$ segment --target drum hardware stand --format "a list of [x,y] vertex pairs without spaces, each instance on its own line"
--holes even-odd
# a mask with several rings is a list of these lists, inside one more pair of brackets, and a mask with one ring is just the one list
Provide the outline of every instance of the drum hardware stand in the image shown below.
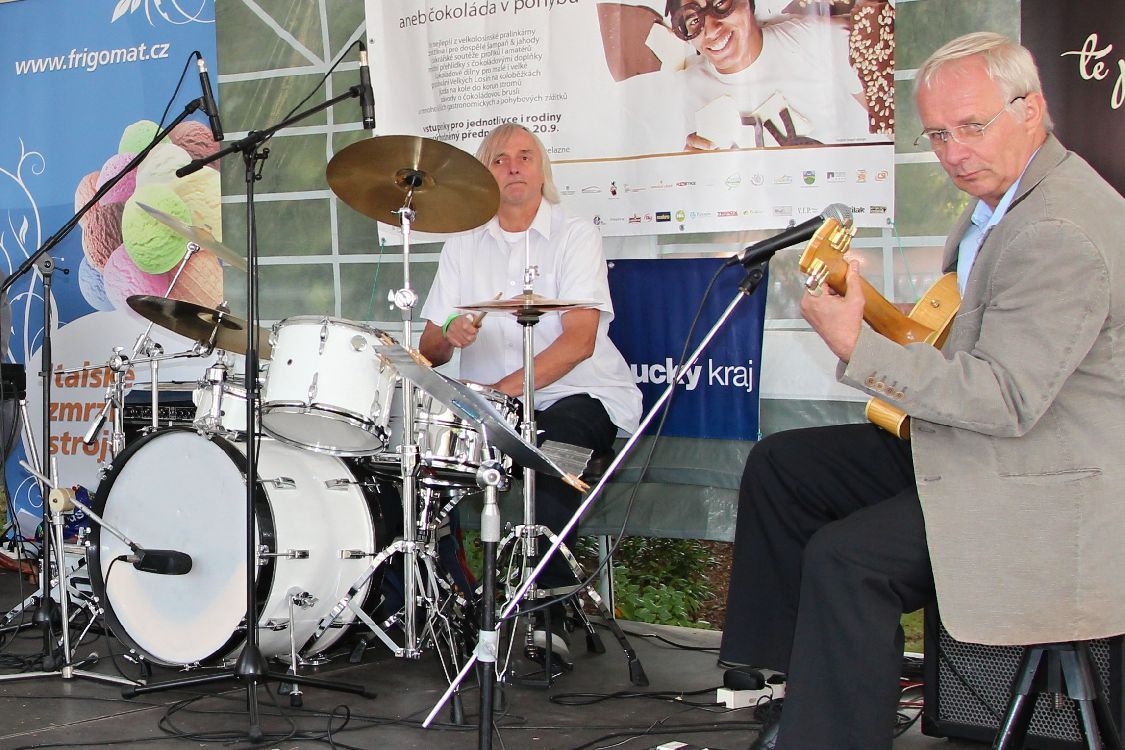
[[[419,456],[414,427],[416,405],[414,384],[407,377],[402,377],[402,411],[404,443],[401,452],[401,469],[403,517],[403,537],[401,549],[403,556],[403,646],[401,656],[417,659],[421,653],[417,630],[416,616],[418,603],[416,582],[414,573],[417,569],[417,502],[418,493],[417,476]],[[403,288],[393,292],[391,302],[400,310],[403,324],[403,347],[413,350],[413,333],[412,328],[413,310],[418,301],[418,294],[411,288],[410,267],[410,248],[412,224],[414,220],[413,191],[422,185],[423,175],[409,172],[403,178],[408,189],[402,206],[395,213],[400,219],[403,236]]]
[[[682,365],[677,368],[674,376],[648,412],[644,415],[637,428],[606,469],[600,480],[588,493],[579,507],[561,530],[520,587],[504,605],[499,615],[501,621],[512,616],[542,570],[550,556],[562,545],[562,540],[574,528],[585,513],[598,497],[618,468],[630,454],[646,429],[671,396],[676,386],[699,358],[728,320],[744,297],[751,297],[765,277],[769,256],[746,266],[747,275],[730,303]],[[455,690],[457,685],[480,657],[475,652],[457,677],[457,681],[442,696],[423,722],[423,727],[428,727],[436,715]],[[483,727],[486,720],[482,714],[480,745],[481,750],[491,749],[491,736],[484,737]]]
[[123,695],[128,698],[143,693],[235,679],[246,685],[246,701],[249,718],[248,738],[257,743],[264,738],[257,698],[257,685],[272,679],[282,685],[294,683],[351,693],[367,697],[376,697],[364,686],[330,681],[291,674],[281,675],[270,672],[259,646],[256,572],[260,558],[255,510],[258,491],[257,455],[259,442],[256,430],[254,407],[259,402],[258,363],[258,302],[257,289],[258,261],[254,184],[261,179],[261,172],[270,151],[261,146],[277,132],[301,120],[332,107],[338,103],[361,95],[362,86],[353,86],[348,91],[260,131],[254,131],[210,155],[198,158],[176,171],[178,177],[186,176],[229,154],[238,152],[243,160],[246,191],[247,331],[246,370],[249,375],[246,379],[246,476],[245,515],[246,605],[245,620],[246,642],[232,670],[208,675],[200,675],[123,690]]
[[[83,437],[83,444],[92,445],[106,421],[111,409],[113,414],[111,425],[108,458],[110,462],[125,449],[124,423],[125,373],[136,364],[147,361],[150,366],[150,381],[152,388],[150,400],[151,410],[151,423],[154,430],[159,428],[159,394],[157,389],[159,360],[206,355],[197,342],[190,352],[164,356],[163,347],[149,337],[155,323],[151,321],[137,339],[129,356],[123,355],[124,347],[115,347],[107,366],[113,373],[113,380],[107,387],[103,406]],[[188,242],[186,251],[163,297],[168,298],[192,256],[201,249],[197,243]],[[143,353],[147,359],[141,360],[136,358]]]

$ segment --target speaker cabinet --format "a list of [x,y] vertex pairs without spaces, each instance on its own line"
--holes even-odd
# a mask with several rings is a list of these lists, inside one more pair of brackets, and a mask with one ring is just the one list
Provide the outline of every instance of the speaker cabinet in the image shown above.
[[[921,730],[924,735],[991,742],[1007,710],[1012,683],[1018,670],[1023,651],[1021,647],[989,646],[961,642],[953,639],[941,623],[936,607],[929,607],[925,614],[924,705]],[[1084,750],[1075,703],[1063,694],[1039,694],[1028,731],[1026,747],[1032,750]],[[1089,642],[1091,658],[1108,701],[1114,722],[1120,729],[1125,708],[1122,692],[1123,655],[1121,636]],[[1060,676],[1054,675],[1052,679],[1063,693]]]

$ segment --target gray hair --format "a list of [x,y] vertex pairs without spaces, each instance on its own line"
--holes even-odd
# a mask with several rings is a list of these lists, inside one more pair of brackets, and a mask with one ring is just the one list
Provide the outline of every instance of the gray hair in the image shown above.
[[476,158],[487,167],[498,154],[512,134],[518,131],[522,131],[530,135],[535,145],[536,150],[541,160],[544,181],[543,190],[543,196],[549,203],[558,204],[561,199],[553,178],[550,159],[543,144],[537,136],[524,126],[513,122],[507,122],[496,127],[487,135],[478,148]]
[[[947,43],[930,55],[917,71],[915,85],[915,93],[924,86],[929,87],[948,63],[977,55],[981,56],[990,79],[997,85],[1004,100],[1009,101],[1033,93],[1042,93],[1042,87],[1037,66],[1030,52],[1025,47],[1000,34],[989,32],[974,32],[956,38]],[[1054,125],[1049,114],[1045,109],[1043,124],[1048,133]]]

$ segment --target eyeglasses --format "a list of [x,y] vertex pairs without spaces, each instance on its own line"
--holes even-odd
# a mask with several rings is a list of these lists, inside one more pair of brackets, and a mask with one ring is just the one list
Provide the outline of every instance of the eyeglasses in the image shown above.
[[705,16],[710,15],[718,19],[725,18],[731,14],[738,0],[713,0],[707,5],[701,5],[696,2],[685,2],[672,11],[670,18],[673,32],[681,39],[688,41],[698,36],[703,32],[705,23]]
[[924,130],[913,142],[915,146],[927,146],[932,149],[944,148],[950,139],[962,145],[975,145],[984,135],[986,130],[1015,102],[1025,98],[1025,96],[1018,96],[1009,101],[999,112],[984,124],[971,123],[947,129]]

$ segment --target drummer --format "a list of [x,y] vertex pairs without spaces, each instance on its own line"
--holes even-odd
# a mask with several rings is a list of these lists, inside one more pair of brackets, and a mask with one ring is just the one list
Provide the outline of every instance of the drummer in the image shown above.
[[[611,451],[617,433],[636,430],[641,412],[641,396],[626,361],[607,336],[613,313],[601,236],[591,221],[569,215],[561,205],[546,152],[538,138],[521,125],[506,122],[489,133],[475,154],[497,180],[501,197],[497,214],[482,227],[452,236],[441,251],[437,274],[421,313],[427,322],[418,347],[435,365],[445,364],[460,349],[460,377],[518,398],[523,395],[523,329],[512,314],[491,314],[485,320],[456,308],[484,300],[516,296],[523,292],[529,256],[535,294],[551,299],[594,301],[597,306],[544,314],[534,328],[535,417],[540,443],[549,440],[592,449],[595,455]],[[536,476],[535,521],[557,532],[565,525],[581,502],[581,494],[556,477]],[[553,555],[537,582],[542,589],[574,585],[575,577],[561,555]],[[551,648],[565,662],[570,662],[563,607],[556,604],[551,617]],[[535,644],[545,648],[548,638],[541,619],[535,620]],[[563,540],[574,550],[575,533]]]

